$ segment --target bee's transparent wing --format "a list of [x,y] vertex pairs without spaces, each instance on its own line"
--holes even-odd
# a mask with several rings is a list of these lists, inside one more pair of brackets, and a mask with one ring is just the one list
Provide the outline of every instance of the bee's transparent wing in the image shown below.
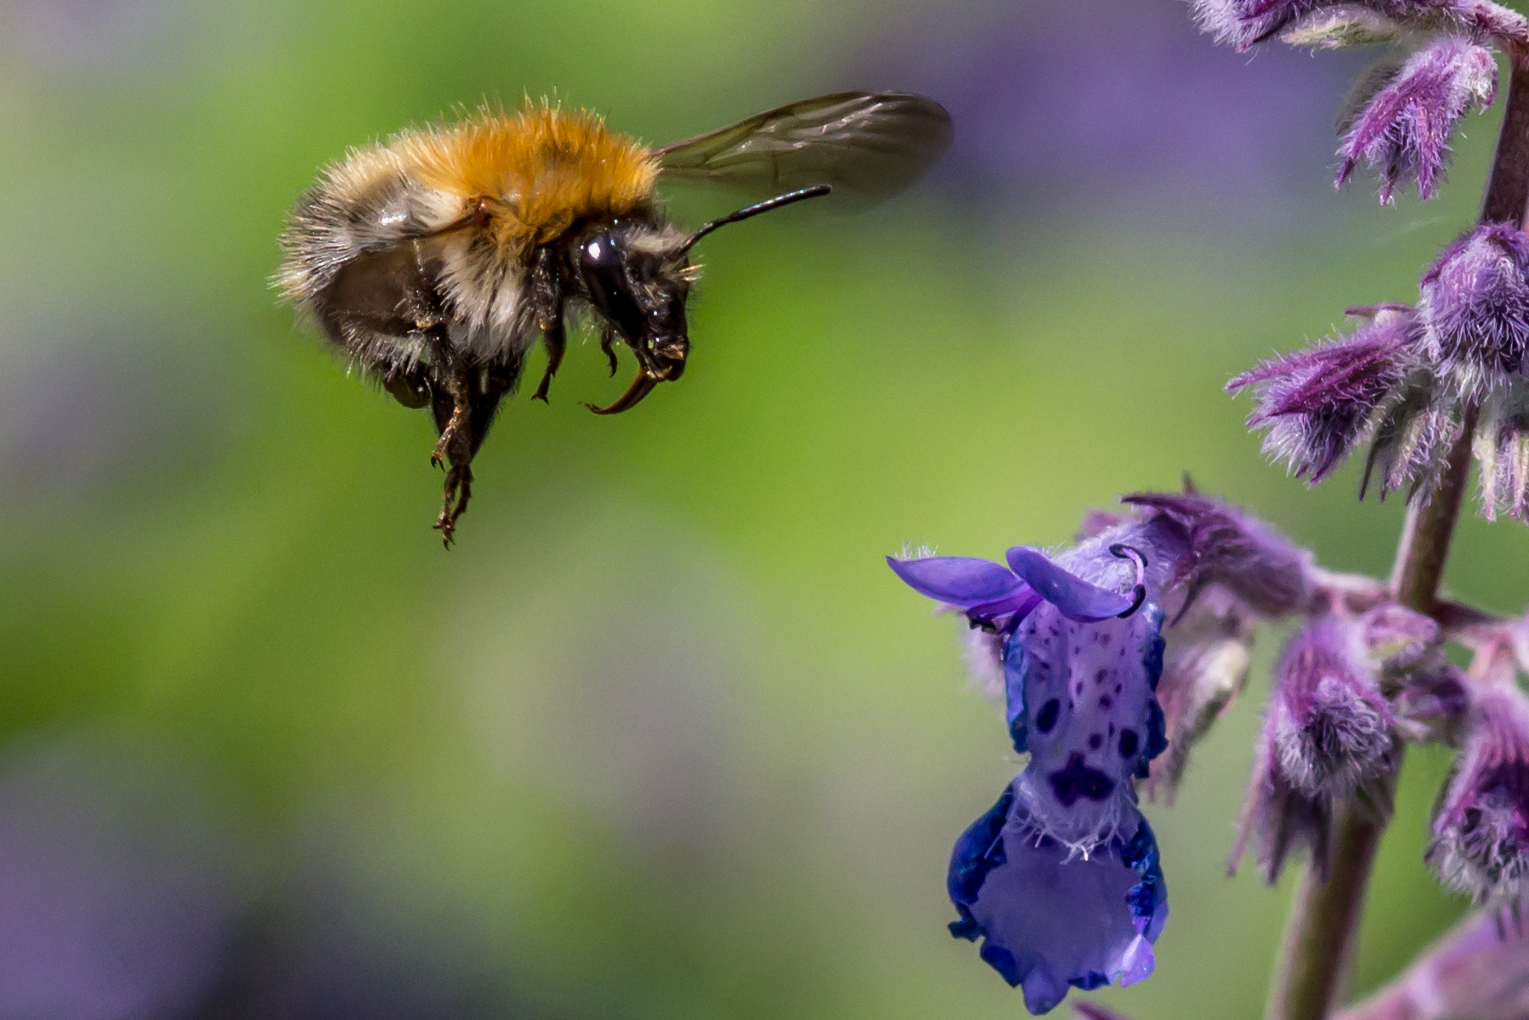
[[820,184],[829,184],[837,196],[868,202],[884,200],[912,186],[944,155],[953,137],[949,112],[931,99],[911,94],[846,92],[796,102],[749,118],[731,127],[656,149],[665,179],[701,180],[725,184],[756,194],[775,194]]

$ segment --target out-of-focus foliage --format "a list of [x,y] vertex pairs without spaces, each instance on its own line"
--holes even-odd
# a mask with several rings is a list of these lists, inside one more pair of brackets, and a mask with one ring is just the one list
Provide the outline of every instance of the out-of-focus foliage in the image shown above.
[[[1330,118],[1356,65],[1351,54],[1237,56],[1196,37],[1179,3],[743,3],[188,3],[183,0],[6,0],[0,17],[0,784],[0,1016],[1012,1017],[1015,994],[946,932],[945,862],[954,838],[1013,773],[1000,718],[963,682],[954,634],[883,565],[906,541],[973,556],[1065,540],[1085,507],[1194,475],[1201,487],[1255,508],[1337,568],[1385,572],[1402,513],[1398,502],[1355,504],[1355,468],[1313,492],[1266,464],[1220,385],[1258,359],[1334,329],[1344,306],[1412,298],[1419,267],[1472,219],[1497,114],[1461,140],[1443,199],[1378,211],[1365,193],[1332,194]],[[428,527],[439,499],[426,419],[351,380],[266,289],[284,214],[321,163],[366,140],[488,98],[556,93],[649,140],[679,138],[799,96],[850,86],[925,90],[953,108],[959,137],[950,165],[913,196],[853,220],[793,210],[708,239],[687,375],[626,417],[600,420],[576,404],[615,395],[592,342],[572,348],[549,407],[515,400],[479,458],[477,495],[450,554]],[[1148,804],[1175,910],[1150,983],[1100,995],[1140,1019],[1254,1013],[1271,963],[1288,892],[1223,874],[1273,647],[1256,649],[1251,689],[1199,748],[1173,809]],[[1458,914],[1422,865],[1428,811],[1448,755],[1412,754],[1368,911],[1356,982],[1373,988]],[[1517,526],[1463,525],[1448,583],[1496,609],[1519,608],[1529,549]],[[677,195],[675,210],[693,221],[726,200]]]

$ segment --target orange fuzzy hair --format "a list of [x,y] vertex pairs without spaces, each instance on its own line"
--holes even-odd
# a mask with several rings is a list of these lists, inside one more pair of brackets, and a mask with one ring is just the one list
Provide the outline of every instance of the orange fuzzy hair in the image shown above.
[[608,129],[600,116],[584,111],[565,113],[543,101],[512,113],[482,109],[472,118],[446,128],[403,132],[389,144],[407,172],[428,187],[459,195],[468,203],[486,198],[496,241],[511,248],[546,244],[564,233],[576,221],[587,217],[627,215],[652,207],[659,165],[651,151],[629,138]]

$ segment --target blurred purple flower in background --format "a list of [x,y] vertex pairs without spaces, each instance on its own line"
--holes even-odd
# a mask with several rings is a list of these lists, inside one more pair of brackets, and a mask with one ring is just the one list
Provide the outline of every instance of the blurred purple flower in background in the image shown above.
[[1177,3],[1120,3],[1115,0],[1078,0],[1065,4],[1004,5],[993,17],[944,18],[911,13],[862,60],[858,77],[938,96],[961,127],[940,172],[958,191],[981,196],[986,210],[1001,196],[1021,215],[1140,216],[1146,210],[1186,205],[1196,209],[1195,222],[1216,221],[1217,229],[1289,219],[1304,193],[1318,194],[1311,165],[1332,156],[1331,118],[1363,57],[1343,52],[1313,62],[1306,54],[1272,50],[1253,63],[1203,45]]

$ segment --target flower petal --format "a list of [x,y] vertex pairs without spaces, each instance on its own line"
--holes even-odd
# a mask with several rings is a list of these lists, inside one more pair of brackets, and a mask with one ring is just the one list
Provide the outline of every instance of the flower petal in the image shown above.
[[[962,919],[951,927],[958,937],[984,940],[980,955],[1013,986],[1023,986],[1027,1010],[1036,1015],[1050,1011],[1065,997],[1069,985],[1089,989],[1117,980],[1127,984],[1148,977],[1154,964],[1150,944],[1160,932],[1168,912],[1154,837],[1134,806],[1124,805],[1123,834],[1085,858],[1071,852],[1059,842],[1035,831],[1021,784],[1017,779],[997,805],[963,836],[952,859],[950,889]],[[1007,814],[995,835],[1000,810]]]
[[897,576],[916,591],[934,600],[964,609],[1011,598],[1024,592],[1024,582],[1000,564],[973,557],[931,557],[901,560],[889,556],[886,561]]
[[1088,621],[1105,619],[1126,613],[1136,607],[1139,601],[1129,594],[1123,594],[1091,584],[1056,565],[1047,555],[1038,549],[1020,546],[1008,549],[1006,556],[1010,569],[1047,601],[1071,619]]

